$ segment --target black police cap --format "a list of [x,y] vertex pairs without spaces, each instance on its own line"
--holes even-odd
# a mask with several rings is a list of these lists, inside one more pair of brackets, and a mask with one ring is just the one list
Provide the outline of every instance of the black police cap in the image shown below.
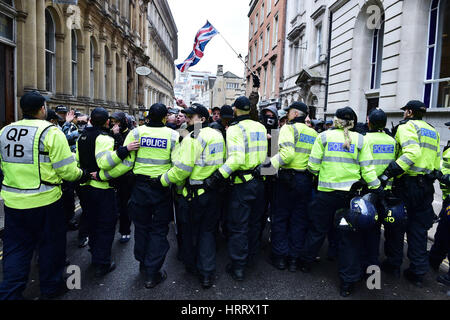
[[419,111],[426,112],[427,110],[426,105],[422,102],[418,100],[410,100],[405,106],[400,109],[402,110],[406,110]]
[[148,115],[149,118],[154,118],[151,120],[160,120],[164,118],[168,113],[168,109],[167,108],[164,104],[160,103],[156,103],[152,105],[149,110]]
[[219,110],[220,112],[221,108],[217,106],[216,106],[211,109],[212,111]]
[[383,129],[386,125],[387,121],[387,117],[384,111],[380,109],[375,109],[371,111],[368,117],[369,119],[370,124],[376,129]]
[[220,115],[222,119],[232,119],[234,116],[233,110],[231,106],[227,105],[223,105],[220,110]]
[[306,114],[308,114],[308,109],[307,105],[301,102],[295,102],[291,104],[287,109],[288,110],[293,108],[303,112]]
[[446,122],[445,124],[446,126],[450,126],[450,122]]
[[95,125],[100,126],[106,123],[106,122],[109,118],[109,114],[107,110],[105,108],[101,107],[96,107],[91,113],[90,119],[91,117],[91,122],[95,127]]
[[66,106],[62,105],[59,105],[55,108],[55,112],[60,113],[66,113],[68,112],[68,108]]
[[39,92],[35,91],[31,91],[26,93],[21,97],[20,104],[21,109],[26,113],[31,111],[31,112],[39,110],[45,103],[48,99],[40,94]]
[[48,111],[47,109],[47,115],[46,119],[47,121],[54,120],[62,121],[63,119],[53,110],[49,109]]
[[238,109],[245,111],[250,111],[250,101],[247,97],[243,96],[241,96],[236,99],[232,106]]
[[335,116],[340,119],[345,120],[355,120],[355,113],[352,108],[348,107],[344,107],[337,110]]
[[201,117],[205,117],[207,120],[209,117],[209,113],[207,108],[200,104],[194,103],[191,107],[184,109],[181,112],[191,115],[193,114],[197,114],[201,116]]

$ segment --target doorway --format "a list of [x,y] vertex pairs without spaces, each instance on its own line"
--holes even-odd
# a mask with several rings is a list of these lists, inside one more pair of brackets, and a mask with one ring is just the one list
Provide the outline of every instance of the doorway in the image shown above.
[[14,106],[14,89],[14,47],[12,47],[2,43],[0,43],[0,70],[5,70],[5,72],[0,74],[0,128],[1,128],[9,124],[15,120]]

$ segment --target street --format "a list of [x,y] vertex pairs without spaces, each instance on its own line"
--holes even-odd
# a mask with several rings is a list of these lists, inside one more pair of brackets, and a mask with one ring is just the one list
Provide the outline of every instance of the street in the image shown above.
[[[215,286],[208,290],[203,290],[195,277],[185,272],[181,262],[176,259],[176,240],[173,225],[171,225],[169,235],[170,249],[165,262],[164,268],[167,272],[168,276],[167,280],[153,289],[144,289],[144,278],[139,274],[138,264],[133,255],[133,238],[128,244],[121,244],[117,241],[121,235],[117,233],[113,248],[113,257],[117,265],[117,269],[100,280],[93,279],[93,270],[90,266],[90,255],[87,248],[78,249],[77,245],[77,232],[68,232],[67,237],[67,255],[71,263],[77,265],[81,268],[81,290],[72,290],[64,295],[60,300],[318,300],[362,300],[370,299],[379,300],[431,300],[450,299],[446,294],[447,289],[436,282],[437,273],[431,270],[425,278],[423,289],[416,288],[403,278],[395,279],[390,275],[381,274],[381,290],[370,290],[366,288],[365,283],[359,283],[353,295],[348,298],[341,298],[338,291],[337,263],[326,260],[326,240],[321,252],[321,261],[314,264],[312,272],[307,275],[299,271],[292,273],[287,270],[280,271],[269,265],[266,258],[269,252],[269,245],[266,232],[261,253],[255,267],[249,272],[245,281],[241,283],[234,281],[225,271],[225,267],[228,262],[225,240],[221,238],[218,243],[217,260],[217,277]],[[28,288],[24,291],[24,296],[29,299],[36,299],[39,295],[37,267],[34,261]],[[440,272],[445,272],[447,267],[442,264]],[[407,259],[404,260],[403,268],[407,267]]]

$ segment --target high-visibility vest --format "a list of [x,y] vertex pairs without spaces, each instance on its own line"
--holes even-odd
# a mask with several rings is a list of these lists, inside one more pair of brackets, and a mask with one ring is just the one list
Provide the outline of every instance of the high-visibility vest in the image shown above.
[[[364,136],[365,140],[368,144],[372,154],[373,160],[369,160],[365,162],[361,162],[360,165],[363,166],[370,164],[374,165],[377,176],[381,175],[389,165],[389,164],[397,159],[397,153],[398,153],[396,140],[384,132],[369,132]],[[386,189],[391,189],[393,180],[394,179],[390,179],[387,184]]]
[[129,161],[134,164],[133,173],[136,174],[149,176],[155,178],[167,172],[172,166],[172,155],[175,151],[178,144],[179,137],[179,133],[174,130],[167,127],[151,127],[143,125],[131,131],[124,142],[124,146],[133,141],[140,141],[140,147],[138,151],[133,151],[125,160]]
[[[443,152],[441,166],[441,171],[443,175],[450,174],[450,148],[448,148]],[[441,184],[441,187],[443,199],[444,200],[447,198],[450,193],[450,188],[443,184]]]
[[406,123],[399,125],[395,136],[395,139],[401,148],[399,153],[399,157],[396,162],[404,170],[406,175],[414,176],[428,174],[440,168],[440,137],[438,132],[430,125],[424,121],[420,120],[409,120]]
[[[227,156],[226,162],[218,169],[224,178],[228,178],[234,171],[245,171],[253,169],[265,161],[267,155],[268,145],[266,128],[260,123],[249,119],[245,119],[229,127],[226,134]],[[254,177],[250,174],[248,174],[243,177],[248,181]],[[239,183],[243,182],[240,178],[236,178],[234,182]]]
[[285,125],[281,128],[278,141],[279,149],[278,154],[271,158],[271,163],[276,169],[280,168],[293,169],[299,171],[305,171],[307,168],[309,157],[313,146],[318,134],[315,130],[302,123],[294,123]]
[[[225,162],[226,156],[225,142],[220,131],[207,127],[198,130],[200,131],[197,137],[194,132],[184,138],[180,146],[179,157],[174,163],[174,165],[161,179],[162,185],[167,186],[170,182],[177,184],[187,179],[186,184],[193,185],[199,185],[203,184],[203,180],[207,178]],[[183,194],[186,195],[186,189]],[[198,194],[203,193],[203,191]]]
[[319,174],[318,190],[327,192],[336,190],[349,191],[354,183],[360,180],[362,176],[369,188],[374,189],[380,187],[380,182],[376,174],[373,164],[368,164],[361,167],[361,163],[373,160],[372,154],[367,143],[364,142],[364,138],[361,134],[351,131],[349,133],[351,140],[350,150],[345,149],[343,145],[345,141],[344,132],[342,129],[333,129],[320,133],[315,142],[309,159],[308,166],[309,171],[316,175]]
[[76,167],[76,163],[65,136],[57,127],[46,121],[35,119],[24,119],[4,127],[0,132],[1,166],[4,176],[1,194],[7,207],[19,209],[27,209],[45,206],[57,201],[61,196],[61,186],[62,180],[75,181],[81,177],[82,171]]

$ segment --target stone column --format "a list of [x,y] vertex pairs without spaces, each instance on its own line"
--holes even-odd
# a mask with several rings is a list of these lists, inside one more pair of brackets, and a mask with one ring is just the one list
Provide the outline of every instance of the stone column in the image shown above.
[[[37,90],[37,75],[36,71],[37,67],[37,58],[36,35],[36,1],[27,1],[27,17],[25,22],[24,31],[25,29],[24,36],[22,47],[23,47],[23,63],[27,62],[26,63],[27,67],[24,69],[23,76],[23,85],[26,90],[30,89]],[[25,71],[30,69],[32,72]]]
[[[71,83],[71,67],[70,70],[70,74],[65,70],[66,66],[65,67],[64,61],[67,57],[67,52],[64,52],[65,48],[64,41],[65,43],[65,34],[56,33],[56,53],[55,57],[56,61],[56,66],[55,75],[56,73],[55,85],[56,93],[61,95],[64,91],[64,87],[63,85],[67,77]],[[69,61],[69,67],[70,65],[70,60]],[[69,58],[70,59],[70,55]]]
[[77,54],[78,52],[77,69],[77,89],[76,96],[84,96],[84,80],[85,82],[84,75],[85,63],[85,59],[86,45],[81,45],[78,41]]
[[122,100],[120,101],[124,104],[127,104],[127,55],[126,51],[122,51],[121,58],[122,56],[122,75],[121,73],[122,78],[121,92],[122,92],[121,96]]
[[24,80],[24,57],[27,57],[27,53],[25,51],[26,43],[25,39],[26,29],[26,25],[27,13],[23,11],[18,11],[18,15],[16,20],[17,22],[17,81],[17,96],[23,96]]
[[118,103],[122,103],[122,85],[121,87],[122,81],[122,74],[123,70],[122,61],[120,57],[120,53],[115,57],[116,65],[116,75],[115,80],[114,80],[116,84],[115,87],[115,101]]
[[[37,73],[37,85],[38,89],[42,91],[46,91],[46,70],[45,47],[45,0],[36,0],[36,23],[35,28],[33,31],[36,35],[36,44],[37,64],[35,69],[30,69]],[[56,33],[56,23],[54,23],[55,29]],[[55,48],[56,52],[58,48]],[[27,1],[30,2],[35,2],[33,1]]]
[[106,38],[102,36],[100,37],[99,50],[99,54],[100,58],[99,63],[99,69],[97,81],[98,81],[98,99],[102,100],[106,100],[106,90],[105,85],[106,87],[105,78],[105,50]]
[[72,58],[73,60],[72,53],[72,30],[65,25],[64,53],[63,56],[63,87],[64,87],[63,91],[64,95],[73,95],[72,80]]
[[83,62],[82,71],[83,86],[82,90],[83,94],[82,94],[85,98],[89,98],[94,99],[95,95],[95,89],[93,91],[94,95],[90,96],[90,88],[94,85],[90,80],[90,68],[91,46],[91,30],[88,26],[84,28],[84,37],[83,35],[84,43],[84,53],[82,58]]
[[117,100],[117,93],[116,82],[117,72],[116,57],[117,47],[115,43],[113,43],[111,47],[111,56],[110,81],[110,101],[116,102]]

